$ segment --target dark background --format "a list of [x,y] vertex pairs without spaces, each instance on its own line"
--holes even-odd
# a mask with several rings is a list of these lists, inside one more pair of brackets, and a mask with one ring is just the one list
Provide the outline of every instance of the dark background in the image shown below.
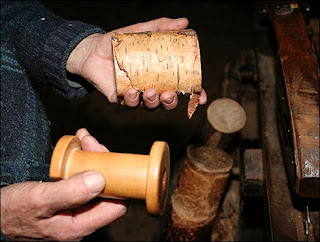
[[184,151],[186,145],[196,131],[200,129],[201,122],[206,118],[206,107],[211,101],[219,97],[219,84],[224,76],[224,66],[230,60],[237,58],[242,48],[252,48],[252,12],[253,6],[252,2],[220,1],[215,2],[205,1],[97,1],[43,1],[45,5],[52,9],[57,14],[68,19],[83,21],[103,28],[107,31],[121,27],[162,17],[176,18],[187,17],[190,23],[189,27],[196,31],[199,38],[203,76],[203,87],[208,93],[208,104],[199,107],[191,120],[188,119],[186,113],[188,98],[184,96],[179,96],[179,106],[171,111],[166,111],[161,107],[153,111],[148,111],[139,107],[134,109],[126,108],[116,104],[110,104],[106,98],[96,91],[84,98],[72,101],[66,101],[48,90],[42,91],[43,100],[47,108],[47,112],[52,125],[52,131],[54,142],[65,134],[74,134],[78,128],[85,127],[102,143],[112,151],[143,153],[147,153],[155,140],[163,140],[168,142],[173,156],[177,156]]

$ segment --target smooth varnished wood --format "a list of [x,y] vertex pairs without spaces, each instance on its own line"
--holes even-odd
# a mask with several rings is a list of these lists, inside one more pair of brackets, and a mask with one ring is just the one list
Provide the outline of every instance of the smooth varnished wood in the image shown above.
[[156,141],[151,148],[150,155],[133,154],[109,152],[92,152],[82,150],[80,140],[75,136],[66,135],[59,140],[54,150],[51,161],[50,172],[50,177],[54,180],[66,179],[77,173],[89,170],[94,170],[99,172],[105,177],[106,185],[104,190],[100,195],[101,197],[120,198],[146,199],[147,212],[152,215],[162,215],[166,206],[168,189],[170,169],[170,156],[168,144],[162,141]]

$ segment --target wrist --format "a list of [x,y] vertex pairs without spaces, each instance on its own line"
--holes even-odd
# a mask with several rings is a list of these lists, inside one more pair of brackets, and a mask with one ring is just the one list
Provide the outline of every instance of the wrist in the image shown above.
[[66,66],[66,70],[71,73],[81,75],[81,72],[83,64],[88,57],[90,53],[93,48],[93,43],[96,38],[103,34],[97,33],[95,33],[88,36],[79,42],[77,46],[72,50],[67,60]]

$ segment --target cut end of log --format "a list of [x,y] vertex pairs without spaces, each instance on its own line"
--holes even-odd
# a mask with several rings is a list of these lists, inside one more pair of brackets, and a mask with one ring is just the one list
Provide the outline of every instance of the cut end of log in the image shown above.
[[246,122],[246,114],[244,110],[240,104],[232,99],[228,98],[221,98],[213,101],[209,106],[207,110],[207,119],[214,129],[218,131],[223,133],[228,134],[234,133],[240,131],[244,126]]
[[220,174],[229,173],[233,165],[233,160],[225,151],[218,147],[212,147],[214,148],[202,146],[191,145],[187,147],[187,156],[189,160],[190,165],[200,172],[205,172],[215,174],[222,173]]
[[197,105],[198,107],[200,95],[193,93],[190,97],[190,101],[188,102],[188,106],[187,110],[188,114],[188,118],[191,119],[193,115],[196,110]]

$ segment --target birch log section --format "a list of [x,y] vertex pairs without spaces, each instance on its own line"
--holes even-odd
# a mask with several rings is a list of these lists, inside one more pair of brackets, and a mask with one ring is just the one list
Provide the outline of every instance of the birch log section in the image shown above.
[[216,216],[221,201],[227,185],[233,164],[231,156],[221,149],[218,145],[223,134],[231,134],[240,131],[244,126],[246,122],[246,113],[239,103],[229,98],[220,98],[215,100],[208,106],[207,113],[207,119],[214,131],[204,146],[189,145],[181,168],[177,184],[171,197],[171,216],[169,217],[164,236],[164,241],[207,241],[210,239],[213,221]]
[[224,151],[217,147],[202,146],[188,145],[186,156],[183,162],[179,176],[178,183],[171,197],[171,214],[166,229],[164,237],[164,241],[208,241],[210,238],[213,221],[217,213],[219,205],[225,190],[233,163],[232,158]]
[[133,88],[143,93],[146,89],[153,88],[157,90],[159,94],[169,90],[184,94],[190,94],[190,100],[188,104],[188,117],[191,118],[197,107],[202,86],[200,51],[198,39],[196,32],[191,29],[185,30],[161,31],[153,32],[127,33],[113,33],[112,42],[114,60],[117,91],[117,96],[123,96],[129,88]]

